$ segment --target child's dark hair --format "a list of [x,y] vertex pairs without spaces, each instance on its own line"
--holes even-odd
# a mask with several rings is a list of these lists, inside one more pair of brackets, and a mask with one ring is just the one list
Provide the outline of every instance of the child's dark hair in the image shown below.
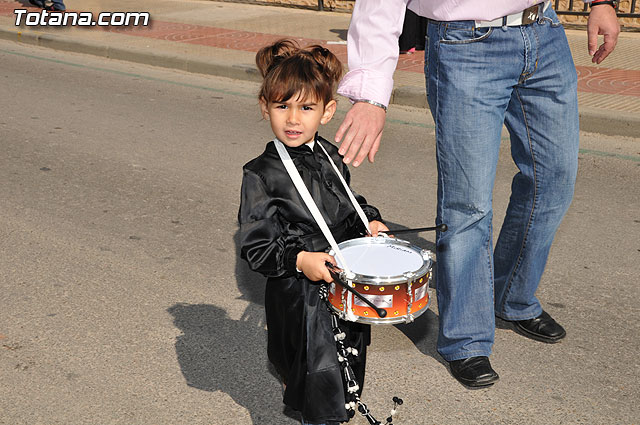
[[334,54],[322,46],[316,45],[300,48],[294,40],[282,39],[273,44],[262,48],[256,55],[256,64],[263,78],[263,82],[258,96],[261,101],[267,102],[283,102],[288,100],[297,93],[301,93],[305,98],[311,98],[318,101],[323,101],[325,105],[333,99],[334,87],[341,77],[343,70],[342,64]]

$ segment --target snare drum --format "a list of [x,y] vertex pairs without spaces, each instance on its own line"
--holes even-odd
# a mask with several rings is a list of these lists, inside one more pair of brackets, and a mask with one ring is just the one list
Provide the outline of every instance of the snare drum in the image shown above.
[[[379,317],[375,311],[360,299],[335,282],[330,285],[328,297],[330,308],[340,315],[340,319],[370,324],[386,324],[409,323],[426,311],[430,303],[428,288],[431,277],[432,260],[430,251],[421,249],[404,240],[380,236],[353,239],[343,242],[338,245],[353,276],[348,276],[342,271],[342,281],[355,283],[354,289],[365,297],[377,307],[386,310],[387,314],[384,318]],[[343,268],[337,256],[338,267]],[[332,249],[329,253],[335,257],[335,253]]]

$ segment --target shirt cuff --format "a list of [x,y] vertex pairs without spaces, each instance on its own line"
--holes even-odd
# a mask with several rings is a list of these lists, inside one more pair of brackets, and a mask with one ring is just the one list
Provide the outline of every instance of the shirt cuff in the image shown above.
[[362,69],[356,69],[347,73],[340,83],[337,92],[339,94],[348,98],[352,101],[361,100],[369,100],[383,105],[388,107],[393,88],[393,79],[370,70]]

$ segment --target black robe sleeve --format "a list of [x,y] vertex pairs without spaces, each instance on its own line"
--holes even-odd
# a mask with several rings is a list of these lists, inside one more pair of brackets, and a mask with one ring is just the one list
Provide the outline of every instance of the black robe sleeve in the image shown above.
[[284,277],[296,275],[296,258],[298,253],[306,248],[304,242],[298,235],[285,232],[286,225],[281,222],[277,213],[278,209],[277,201],[267,194],[264,182],[260,176],[245,168],[241,192],[241,206],[239,212],[241,257],[247,261],[251,269],[260,273],[267,277]]

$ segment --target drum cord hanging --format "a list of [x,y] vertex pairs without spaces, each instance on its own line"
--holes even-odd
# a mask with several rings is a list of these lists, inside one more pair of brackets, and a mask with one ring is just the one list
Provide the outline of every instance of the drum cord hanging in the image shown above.
[[[346,385],[347,393],[347,397],[345,407],[350,419],[355,415],[356,407],[362,416],[364,416],[371,425],[384,425],[373,416],[365,403],[361,401],[358,392],[360,388],[352,368],[348,359],[358,356],[358,351],[354,348],[345,346],[344,342],[346,335],[340,328],[337,314],[332,311],[329,306],[328,295],[328,284],[325,283],[321,285],[319,293],[320,298],[325,304],[327,308],[331,313],[332,327],[337,350],[338,362],[342,369],[344,381]],[[400,398],[395,396],[392,399],[394,405],[390,412],[390,416],[386,418],[385,425],[393,425],[393,417],[397,412],[397,406],[402,405],[404,401]]]

